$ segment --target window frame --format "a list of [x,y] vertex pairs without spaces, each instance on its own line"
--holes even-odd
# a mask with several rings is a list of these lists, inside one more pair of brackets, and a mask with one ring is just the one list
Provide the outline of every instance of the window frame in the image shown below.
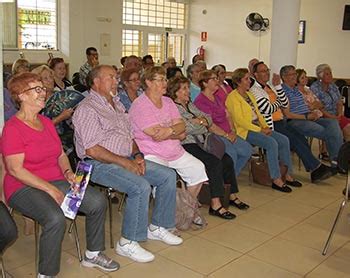
[[2,47],[3,51],[16,51],[25,52],[30,51],[41,52],[45,52],[49,51],[50,52],[54,52],[59,51],[60,47],[60,35],[59,37],[60,31],[60,19],[59,12],[60,14],[59,4],[59,0],[55,0],[55,8],[56,16],[55,14],[56,22],[56,30],[55,34],[56,38],[56,48],[52,49],[34,49],[20,48],[19,45],[19,38],[18,9],[18,0],[14,0],[15,4],[15,8],[16,28],[15,26],[16,32],[16,46],[14,47]]
[[[189,7],[189,3],[186,1],[183,2],[184,6],[184,12],[183,17],[184,25],[183,23],[184,28],[182,29],[171,27],[164,27],[144,25],[137,25],[124,23],[124,0],[122,0],[122,30],[133,30],[137,31],[142,32],[142,43],[140,53],[141,51],[141,57],[148,54],[148,34],[161,34],[166,36],[167,32],[169,34],[179,34],[184,36],[184,40],[182,52],[183,54],[183,61],[176,61],[179,63],[178,66],[182,65],[182,62],[186,60],[186,55],[188,47],[188,40],[186,39],[188,36],[188,27]],[[164,53],[165,61],[169,56],[167,43],[165,46],[165,51]],[[122,40],[122,51],[121,55],[124,56],[123,49],[124,45]]]

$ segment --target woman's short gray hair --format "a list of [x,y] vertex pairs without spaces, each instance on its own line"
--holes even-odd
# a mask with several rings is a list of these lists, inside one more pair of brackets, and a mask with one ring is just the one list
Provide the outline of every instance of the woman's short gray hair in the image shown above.
[[316,69],[316,76],[318,79],[322,79],[323,77],[324,71],[328,69],[329,70],[331,71],[331,67],[327,64],[321,64],[317,66]]

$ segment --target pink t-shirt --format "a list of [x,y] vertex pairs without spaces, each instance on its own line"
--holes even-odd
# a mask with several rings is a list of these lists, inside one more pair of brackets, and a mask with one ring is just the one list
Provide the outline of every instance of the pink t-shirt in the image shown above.
[[162,97],[162,108],[157,108],[151,101],[146,94],[142,94],[134,101],[129,111],[129,114],[136,143],[142,152],[146,155],[154,155],[166,161],[172,161],[181,157],[185,152],[179,140],[168,139],[160,142],[152,140],[152,137],[144,133],[143,130],[153,126],[159,125],[163,127],[168,127],[172,125],[172,120],[181,119],[181,116],[174,102],[169,97]]
[[224,103],[222,103],[220,99],[215,95],[214,96],[215,100],[214,102],[209,99],[201,92],[197,97],[194,102],[194,105],[203,112],[211,116],[214,123],[222,129],[227,133],[230,133],[232,130],[226,114],[226,108]]
[[[24,153],[24,158],[23,167],[35,175],[47,181],[62,180],[64,177],[61,169],[58,164],[58,158],[62,152],[61,142],[58,136],[55,128],[51,120],[39,114],[38,116],[44,127],[42,131],[35,130],[14,116],[7,121],[3,129],[1,144],[2,144],[2,152],[4,157],[11,155]],[[8,201],[13,193],[25,186],[21,182],[7,172],[4,179],[4,192],[6,200]]]

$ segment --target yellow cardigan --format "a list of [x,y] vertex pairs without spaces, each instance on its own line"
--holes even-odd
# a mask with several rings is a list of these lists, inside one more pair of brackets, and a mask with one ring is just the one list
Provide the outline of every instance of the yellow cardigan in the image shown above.
[[237,135],[244,139],[247,137],[248,131],[260,132],[261,128],[269,128],[264,118],[259,111],[256,101],[253,95],[249,92],[246,93],[252,102],[255,108],[256,114],[257,114],[260,127],[252,123],[252,108],[239,93],[236,89],[230,93],[227,98],[225,103],[231,119],[234,124],[236,128]]

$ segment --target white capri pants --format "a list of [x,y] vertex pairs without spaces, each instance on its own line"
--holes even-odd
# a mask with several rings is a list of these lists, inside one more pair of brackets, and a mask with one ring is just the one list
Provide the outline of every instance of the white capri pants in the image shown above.
[[205,169],[205,165],[199,160],[187,152],[185,152],[179,159],[171,161],[164,160],[154,155],[145,155],[145,159],[149,160],[167,167],[175,169],[181,177],[187,184],[188,187],[193,186],[208,180]]

